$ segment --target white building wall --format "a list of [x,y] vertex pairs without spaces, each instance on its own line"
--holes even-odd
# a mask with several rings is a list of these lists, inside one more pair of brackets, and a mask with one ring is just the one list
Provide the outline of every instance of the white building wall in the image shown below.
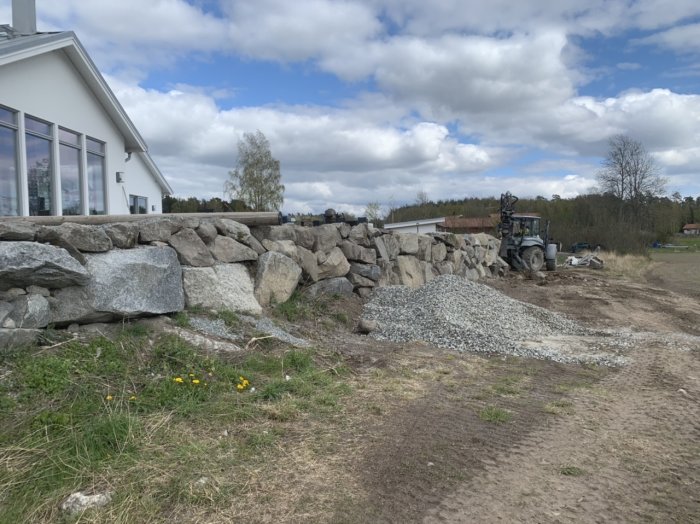
[[120,185],[116,181],[116,172],[123,172],[125,178],[136,193],[149,199],[149,213],[151,202],[156,203],[160,211],[161,189],[136,153],[132,157],[132,161],[125,162],[126,156],[123,137],[62,50],[48,53],[2,66],[0,70],[0,103],[12,108],[106,143],[105,156],[107,214],[129,214],[129,208]]

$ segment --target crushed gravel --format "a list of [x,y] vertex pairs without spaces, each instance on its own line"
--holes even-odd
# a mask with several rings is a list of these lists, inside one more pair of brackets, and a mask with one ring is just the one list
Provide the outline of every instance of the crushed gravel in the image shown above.
[[[619,354],[630,347],[630,341],[612,337],[607,333],[589,329],[563,316],[540,307],[515,300],[488,286],[453,275],[443,275],[417,289],[400,286],[377,288],[363,310],[363,319],[377,321],[378,328],[369,335],[377,339],[397,342],[422,341],[444,348],[493,354],[503,354],[554,360],[559,362],[592,363],[614,366],[624,363],[625,359]],[[567,340],[584,340],[585,343],[567,344]]]

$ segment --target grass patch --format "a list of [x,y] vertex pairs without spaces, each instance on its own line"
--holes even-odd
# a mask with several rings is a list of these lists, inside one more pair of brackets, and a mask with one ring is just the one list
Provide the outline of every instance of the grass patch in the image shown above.
[[560,468],[559,472],[561,475],[568,476],[576,477],[584,475],[585,471],[579,467],[567,465]]
[[626,254],[624,256],[611,251],[599,253],[599,257],[605,262],[605,270],[612,275],[632,279],[640,279],[646,274],[653,264],[653,262],[649,256]]
[[559,401],[550,402],[544,406],[544,411],[549,414],[558,415],[565,414],[569,414],[573,412],[573,402],[566,400],[557,400]]
[[190,327],[190,319],[188,314],[184,311],[178,312],[172,317],[175,325],[181,328],[186,328]]
[[512,416],[510,412],[504,409],[493,406],[488,406],[479,412],[479,418],[484,421],[494,423],[505,423],[511,420]]
[[222,310],[217,313],[217,317],[223,321],[227,327],[233,328],[238,326],[240,322],[240,319],[236,313],[232,311],[228,310]]
[[342,409],[342,400],[350,391],[343,382],[338,359],[332,355],[319,355],[313,350],[278,350],[274,355],[222,356],[200,352],[174,335],[147,338],[140,329],[125,329],[118,338],[69,341],[52,350],[32,349],[0,353],[0,367],[5,373],[0,389],[0,507],[5,522],[61,522],[60,503],[71,492],[83,489],[114,492],[109,506],[92,511],[88,520],[128,522],[155,521],[184,507],[226,508],[232,496],[253,488],[238,475],[220,472],[252,470],[265,454],[279,453],[278,441],[285,436],[285,425],[300,419],[319,418]]

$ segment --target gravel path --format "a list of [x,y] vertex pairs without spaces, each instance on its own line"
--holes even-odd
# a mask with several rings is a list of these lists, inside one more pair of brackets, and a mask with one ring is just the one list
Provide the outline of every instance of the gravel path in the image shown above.
[[[378,329],[369,335],[377,339],[404,342],[421,340],[444,348],[549,359],[561,362],[582,362],[615,365],[624,364],[624,358],[619,354],[631,345],[630,337],[611,337],[606,333],[589,329],[557,313],[512,299],[488,286],[453,275],[443,275],[417,289],[400,286],[393,286],[376,289],[371,299],[365,306],[363,318],[378,322]],[[567,336],[588,341],[576,344],[575,349],[564,347]]]

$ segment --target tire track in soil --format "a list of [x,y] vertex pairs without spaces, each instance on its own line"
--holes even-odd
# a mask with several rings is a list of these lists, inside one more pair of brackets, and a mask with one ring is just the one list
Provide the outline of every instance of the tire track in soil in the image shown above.
[[[409,403],[388,414],[389,424],[367,429],[363,438],[367,445],[357,469],[368,496],[335,516],[332,522],[419,522],[428,508],[439,505],[445,494],[498,466],[498,457],[511,452],[535,430],[550,423],[552,416],[544,411],[544,405],[563,397],[558,388],[567,384],[596,381],[600,376],[609,373],[604,368],[592,371],[579,366],[511,357],[505,359],[493,357],[489,364],[489,372],[475,378],[454,367],[450,385],[435,383],[431,385],[430,394]],[[503,425],[480,420],[479,412],[491,404],[512,412],[513,420]],[[518,395],[496,395],[492,387],[513,382],[514,377],[519,377],[516,387],[522,390]]]
[[[481,472],[460,485],[427,511],[423,522],[700,522],[700,372],[698,352],[671,351],[658,347],[638,348],[631,366],[610,375],[600,383],[602,390],[585,392],[575,396],[575,415],[561,418],[552,426],[535,431],[510,449],[499,450],[492,463]],[[575,477],[561,475],[560,470],[565,464],[581,468],[585,474]]]

